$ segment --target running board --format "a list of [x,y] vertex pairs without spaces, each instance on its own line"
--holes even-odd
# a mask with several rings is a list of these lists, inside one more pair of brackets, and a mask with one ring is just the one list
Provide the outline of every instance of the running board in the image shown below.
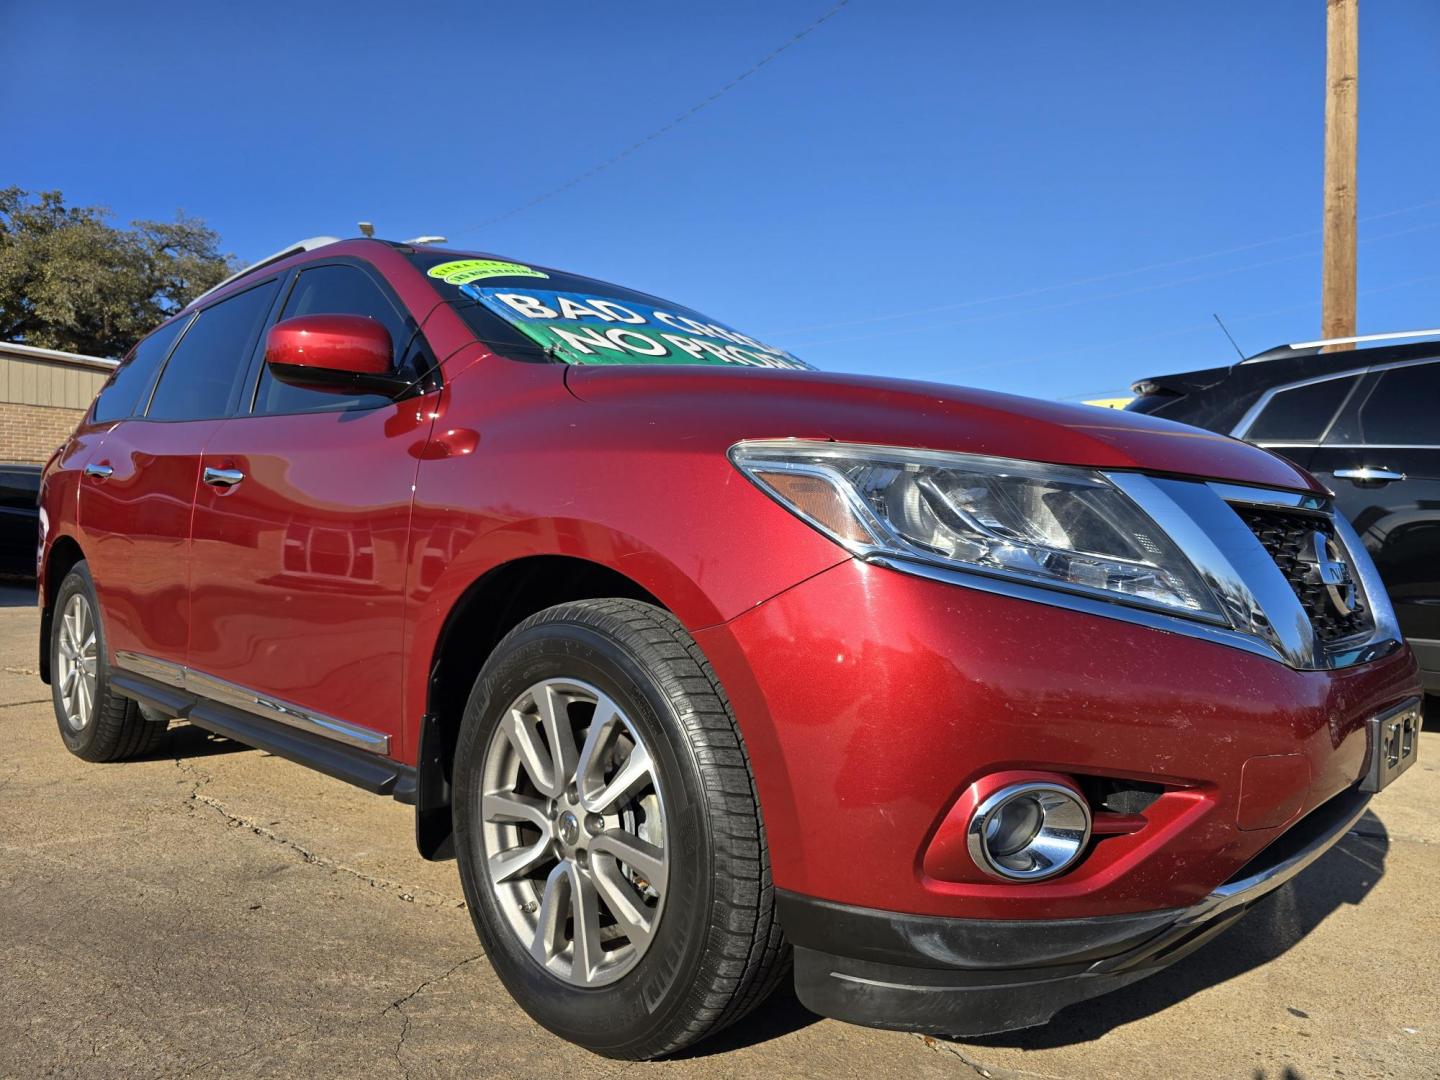
[[117,692],[218,735],[277,755],[376,794],[389,794],[402,803],[414,804],[416,796],[416,770],[383,756],[300,730],[285,723],[271,720],[128,670],[116,667],[109,671],[109,683]]

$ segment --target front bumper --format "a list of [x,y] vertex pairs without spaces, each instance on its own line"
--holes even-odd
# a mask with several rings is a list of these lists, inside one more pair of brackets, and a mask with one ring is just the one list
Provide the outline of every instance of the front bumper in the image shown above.
[[795,947],[795,985],[801,1002],[817,1013],[854,1023],[966,1038],[1041,1025],[1064,1007],[1114,990],[1153,974],[1190,953],[1237,921],[1251,906],[1304,870],[1344,836],[1365,812],[1371,797],[1352,787],[1305,816],[1239,872],[1195,905],[1178,909],[1074,919],[1004,921],[908,915],[849,906],[782,891],[778,899],[782,925]]
[[[1070,609],[929,580],[851,560],[815,576],[728,622],[695,633],[730,696],[756,777],[776,888],[849,906],[932,917],[1046,922],[1195,908],[1302,819],[1358,782],[1367,773],[1367,720],[1419,693],[1414,657],[1404,648],[1371,662],[1334,670],[1306,671],[1227,646]],[[1000,773],[1038,771],[1076,779],[1097,810],[1096,839],[1078,867],[1054,879],[1020,884],[997,881],[978,871],[960,843],[968,794]],[[1137,809],[1110,802],[1101,792],[1118,786],[1155,800]]]

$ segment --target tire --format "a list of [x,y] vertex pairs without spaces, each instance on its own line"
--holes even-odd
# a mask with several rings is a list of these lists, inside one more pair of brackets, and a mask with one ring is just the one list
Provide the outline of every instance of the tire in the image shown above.
[[[486,662],[468,699],[455,753],[453,814],[462,883],[472,918],[491,963],[515,999],[537,1022],[562,1037],[612,1059],[649,1059],[674,1053],[738,1020],[762,1001],[789,971],[790,954],[776,918],[766,841],[750,766],[727,699],[698,645],[668,612],[636,601],[611,598],[558,605],[528,618],[506,636]],[[544,700],[574,733],[576,752],[553,753],[556,737],[545,723]],[[581,961],[576,929],[589,941],[602,939],[596,963]],[[575,919],[575,897],[598,902],[596,922]],[[557,771],[574,779],[562,791],[552,764],[556,756],[579,763]],[[527,758],[521,747],[538,737],[542,753]],[[528,863],[526,869],[500,881],[510,867]],[[609,804],[609,795],[620,788],[631,793]]]
[[[143,719],[138,704],[111,689],[101,612],[86,562],[80,561],[68,572],[55,597],[49,644],[52,698],[61,736],[69,752],[89,762],[112,762],[147,754],[161,742],[168,723]],[[70,696],[73,689],[78,689],[81,697]],[[70,658],[78,653],[79,663]]]

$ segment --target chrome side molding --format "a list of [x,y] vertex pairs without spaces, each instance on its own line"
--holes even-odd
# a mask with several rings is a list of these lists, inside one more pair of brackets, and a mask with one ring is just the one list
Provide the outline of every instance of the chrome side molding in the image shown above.
[[263,695],[242,686],[173,662],[126,650],[116,650],[115,665],[132,673],[213,701],[329,739],[351,747],[388,757],[391,736],[322,714],[269,695]]
[[[1318,808],[1288,828],[1276,842],[1281,845],[1293,830],[1306,829],[1311,836],[1287,855],[1242,878],[1233,880],[1219,886],[1198,903],[1177,913],[1179,917],[1160,935],[1150,937],[1141,945],[1115,956],[1096,961],[1086,972],[1092,975],[1118,973],[1145,965],[1147,961],[1200,928],[1218,923],[1228,913],[1244,908],[1293,879],[1343,839],[1365,814],[1371,797],[1352,789]],[[1326,819],[1324,823],[1308,821],[1317,815]]]
[[1209,894],[1206,899],[1186,914],[1185,922],[1194,923],[1235,907],[1246,905],[1286,883],[1318,859],[1343,838],[1361,820],[1371,800],[1366,796],[1356,797],[1343,815],[1321,834],[1285,859],[1241,879],[1222,884]]

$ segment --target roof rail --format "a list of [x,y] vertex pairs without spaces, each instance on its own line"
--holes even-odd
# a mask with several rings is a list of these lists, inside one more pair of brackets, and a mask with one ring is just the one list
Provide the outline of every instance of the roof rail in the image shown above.
[[1247,358],[1241,363],[1250,363],[1273,359],[1291,352],[1309,349],[1318,349],[1329,345],[1350,344],[1375,341],[1413,338],[1440,337],[1440,329],[1423,329],[1325,339],[1294,343],[1277,346]]
[[268,256],[239,270],[193,299],[186,307],[190,307],[235,281],[270,264],[292,255],[340,242],[340,238],[329,236],[316,236],[295,242]]

